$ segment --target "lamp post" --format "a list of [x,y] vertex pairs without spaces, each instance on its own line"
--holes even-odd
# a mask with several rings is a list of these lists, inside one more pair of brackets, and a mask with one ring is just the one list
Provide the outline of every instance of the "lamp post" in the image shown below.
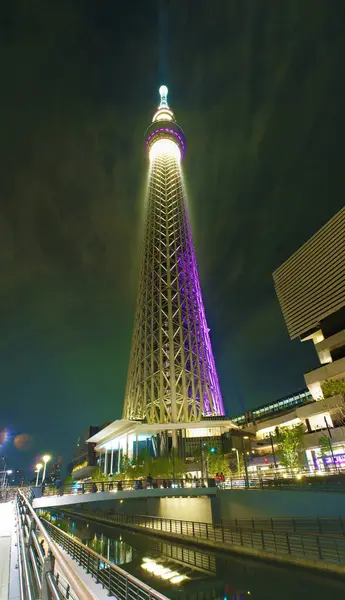
[[42,478],[42,484],[45,481],[46,471],[47,462],[52,458],[48,455],[44,455],[42,458],[44,463],[44,466]]
[[271,431],[269,434],[270,438],[271,446],[273,457],[275,469],[275,473],[276,473],[277,465],[275,452],[274,447],[273,437]]
[[36,480],[36,486],[38,486],[39,478],[39,474],[41,470],[43,465],[41,464],[43,463],[37,463],[36,466],[36,471],[37,475]]
[[246,440],[250,438],[247,436],[241,436],[242,445],[242,449],[244,461],[245,473],[245,487],[248,488],[249,488],[249,479],[248,474],[247,459],[244,444],[244,440]]
[[237,463],[238,477],[240,477],[240,464],[239,453],[237,448],[232,448],[232,451],[236,452]]

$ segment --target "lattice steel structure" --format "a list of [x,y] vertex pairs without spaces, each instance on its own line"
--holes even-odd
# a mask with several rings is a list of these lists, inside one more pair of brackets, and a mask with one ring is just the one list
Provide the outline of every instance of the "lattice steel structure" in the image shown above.
[[146,145],[150,159],[150,167],[146,213],[146,223],[136,312],[123,415],[124,419],[144,419],[152,423],[186,422],[197,421],[203,416],[222,416],[224,411],[203,305],[191,232],[186,209],[186,200],[180,162],[185,152],[185,137],[167,104],[167,88],[163,85],[160,89],[161,103],[146,134]]

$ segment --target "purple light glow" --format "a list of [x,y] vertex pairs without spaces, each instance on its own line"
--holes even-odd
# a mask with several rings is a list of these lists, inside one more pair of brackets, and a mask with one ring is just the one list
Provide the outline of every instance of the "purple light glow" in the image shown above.
[[[187,304],[189,313],[193,313],[195,329],[194,336],[194,340],[191,340],[194,354],[199,357],[200,380],[204,391],[203,398],[203,414],[206,416],[211,416],[215,414],[219,416],[224,415],[224,408],[217,374],[209,334],[201,292],[194,248],[193,244],[187,214],[187,248],[185,248],[184,255],[180,250],[177,262],[179,273],[179,282],[180,290],[185,298],[183,303],[185,311]],[[210,397],[205,388],[205,383],[211,395]],[[196,400],[200,404],[200,396]]]
[[183,139],[181,135],[176,132],[175,130],[168,128],[161,128],[153,131],[147,138],[145,146],[147,147],[149,142],[157,133],[166,131],[172,134],[179,139],[180,143],[182,147],[182,156],[184,156],[185,152],[185,144]]

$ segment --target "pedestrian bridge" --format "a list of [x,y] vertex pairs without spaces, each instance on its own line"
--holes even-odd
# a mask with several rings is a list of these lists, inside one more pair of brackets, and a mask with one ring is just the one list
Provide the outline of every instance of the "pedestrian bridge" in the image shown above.
[[76,491],[70,490],[66,491],[63,495],[59,495],[56,490],[48,490],[48,494],[33,499],[33,509],[46,508],[55,508],[79,504],[89,503],[93,502],[118,501],[155,498],[184,498],[213,497],[217,495],[217,487],[185,488],[179,487],[171,488],[164,488],[142,489],[120,490],[116,489],[104,491],[94,492],[85,490],[83,493],[79,487]]

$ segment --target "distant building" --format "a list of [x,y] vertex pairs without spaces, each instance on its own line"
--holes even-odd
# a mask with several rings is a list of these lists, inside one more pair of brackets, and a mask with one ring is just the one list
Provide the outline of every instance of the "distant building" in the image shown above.
[[11,472],[8,477],[8,481],[10,485],[16,486],[20,486],[24,484],[25,477],[24,472],[23,470],[19,469],[12,469]]
[[46,480],[47,481],[53,483],[55,483],[61,476],[61,466],[60,462],[58,462],[53,464],[47,475]]
[[87,440],[99,432],[104,427],[109,423],[106,423],[100,426],[90,426],[85,429],[82,434],[78,437],[74,448],[73,459],[69,464],[67,469],[68,473],[72,475],[73,478],[77,479],[90,477],[97,467],[97,456],[95,450],[95,443],[89,442]]
[[306,383],[314,399],[318,400],[324,397],[323,385],[326,380],[345,380],[345,375],[345,206],[313,236],[273,273],[274,284],[291,340],[300,337],[300,341],[313,340],[321,365],[304,375]]

